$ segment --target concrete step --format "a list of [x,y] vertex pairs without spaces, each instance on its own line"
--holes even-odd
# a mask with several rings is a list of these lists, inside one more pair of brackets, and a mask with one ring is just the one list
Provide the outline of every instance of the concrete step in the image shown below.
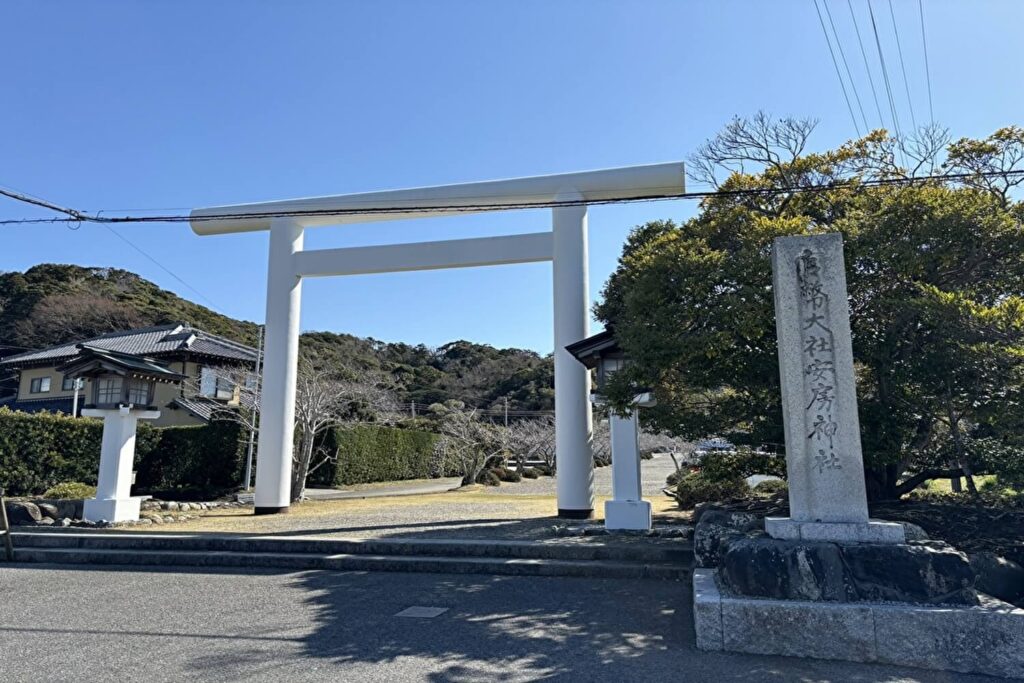
[[248,568],[252,567],[352,571],[428,572],[534,576],[551,576],[680,580],[690,578],[690,564],[628,562],[604,560],[562,560],[527,558],[465,557],[447,557],[416,555],[332,554],[305,552],[254,552],[158,550],[40,547],[27,547],[20,545],[15,550],[16,562],[138,566],[188,566]]
[[575,539],[556,539],[549,541],[512,541],[444,539],[328,539],[315,537],[226,535],[152,534],[116,531],[75,533],[61,532],[32,532],[14,533],[13,538],[16,548],[34,548],[195,552],[286,553],[328,555],[362,555],[545,560],[568,561],[604,561],[649,564],[691,565],[693,557],[691,541],[682,539],[630,538],[615,540]]

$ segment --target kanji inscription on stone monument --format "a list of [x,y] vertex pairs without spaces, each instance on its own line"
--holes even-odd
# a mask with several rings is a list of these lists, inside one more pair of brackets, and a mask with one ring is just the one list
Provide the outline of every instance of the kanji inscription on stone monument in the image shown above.
[[855,389],[855,381],[842,238],[837,234],[821,235],[777,238],[773,246],[772,262],[791,518],[767,520],[766,527],[771,535],[782,538],[899,542],[904,539],[901,525],[869,523]]

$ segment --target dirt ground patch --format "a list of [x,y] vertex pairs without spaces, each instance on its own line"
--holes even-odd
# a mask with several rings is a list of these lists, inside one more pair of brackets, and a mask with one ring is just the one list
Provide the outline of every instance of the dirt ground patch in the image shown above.
[[[555,525],[566,523],[556,517],[557,504],[554,495],[499,495],[479,487],[469,487],[453,492],[412,496],[344,500],[306,501],[293,506],[286,515],[253,516],[251,508],[220,509],[203,512],[199,518],[182,523],[135,528],[144,532],[192,533],[199,532],[220,533],[318,535],[329,537],[369,538],[384,537],[537,539],[553,536]],[[677,523],[685,519],[668,497],[651,497],[657,523]],[[603,518],[604,497],[598,497],[595,509],[597,519]]]

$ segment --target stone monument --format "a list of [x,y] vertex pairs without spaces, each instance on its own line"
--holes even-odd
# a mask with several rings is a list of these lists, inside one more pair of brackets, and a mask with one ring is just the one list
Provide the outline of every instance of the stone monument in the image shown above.
[[868,515],[857,409],[842,238],[837,234],[812,236],[782,237],[775,241],[773,251],[773,277],[791,518],[767,518],[766,532],[777,539],[849,542],[904,543],[904,528],[901,524],[870,521]]

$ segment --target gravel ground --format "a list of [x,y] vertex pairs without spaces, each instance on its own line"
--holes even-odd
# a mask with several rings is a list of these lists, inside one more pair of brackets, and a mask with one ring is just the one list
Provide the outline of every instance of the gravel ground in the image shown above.
[[[669,455],[658,455],[650,460],[641,460],[641,479],[644,496],[649,498],[664,497],[662,491],[667,476],[676,469]],[[488,491],[496,495],[555,495],[555,479],[551,477],[541,477],[535,480],[523,479],[520,483],[511,484],[505,483],[498,487],[489,487]],[[596,495],[610,497],[612,493],[612,466],[595,468],[594,473],[594,486]]]
[[[702,652],[695,650],[688,582],[343,572],[134,571],[123,568],[86,569],[35,565],[0,568],[0,682],[238,681],[388,681],[566,681],[825,682],[906,682],[981,681],[993,679],[864,664]],[[395,615],[413,605],[447,610],[433,618],[403,618]]]
[[[543,477],[518,483],[504,483],[498,487],[475,486],[448,493],[370,499],[309,501],[293,506],[288,514],[255,517],[248,508],[208,511],[199,519],[181,523],[134,528],[146,532],[220,532],[253,534],[314,535],[351,538],[401,537],[408,538],[468,538],[541,540],[555,536],[555,526],[567,524],[556,517],[555,478]],[[657,524],[686,522],[675,510],[674,503],[660,492],[665,476],[675,468],[667,455],[642,463],[645,494],[653,505]],[[603,513],[603,502],[611,494],[611,467],[595,469],[596,511],[599,519]]]

